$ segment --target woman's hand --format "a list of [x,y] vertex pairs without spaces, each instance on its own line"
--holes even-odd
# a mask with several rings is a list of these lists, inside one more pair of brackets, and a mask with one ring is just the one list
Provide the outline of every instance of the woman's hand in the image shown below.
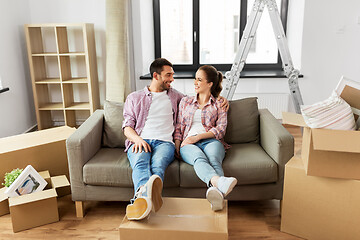
[[199,141],[200,139],[199,140],[198,135],[194,135],[196,136],[191,136],[186,138],[181,144],[181,148],[182,147],[189,144],[193,144]]
[[179,140],[175,140],[175,157],[179,159],[181,158],[180,151],[180,147],[181,141]]

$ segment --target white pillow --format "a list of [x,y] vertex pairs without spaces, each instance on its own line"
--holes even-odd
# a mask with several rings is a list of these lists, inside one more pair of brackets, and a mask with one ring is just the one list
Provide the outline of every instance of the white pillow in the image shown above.
[[307,125],[312,128],[322,128],[338,130],[356,130],[356,125],[353,113],[351,108],[349,104],[340,97],[339,97],[335,91],[334,91],[331,96],[327,99],[321,102],[316,103],[312,105],[302,105],[301,110],[302,114]]

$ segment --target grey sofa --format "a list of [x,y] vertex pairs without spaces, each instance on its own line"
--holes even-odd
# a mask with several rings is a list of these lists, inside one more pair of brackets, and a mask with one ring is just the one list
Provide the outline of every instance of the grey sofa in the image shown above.
[[[238,184],[227,198],[229,200],[253,200],[282,199],[284,172],[284,167],[287,162],[294,154],[294,140],[292,136],[266,108],[258,110],[256,97],[231,101],[228,116],[228,124],[225,141],[232,146],[226,153],[223,163],[224,172],[226,176],[232,176],[237,178]],[[123,147],[124,137],[121,132],[122,112],[122,105],[113,105],[109,107],[108,101],[103,110],[97,110],[68,138],[66,143],[69,165],[72,198],[76,203],[77,217],[83,217],[83,201],[129,201],[133,196],[132,170]],[[163,196],[184,197],[204,198],[207,189],[205,184],[198,178],[192,166],[176,158],[165,171]]]

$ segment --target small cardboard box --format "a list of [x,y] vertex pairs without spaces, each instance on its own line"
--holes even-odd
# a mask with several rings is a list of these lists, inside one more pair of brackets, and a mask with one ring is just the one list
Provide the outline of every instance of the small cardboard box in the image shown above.
[[[28,165],[32,165],[37,171],[44,171],[48,170],[52,176],[66,175],[69,180],[69,174],[66,147],[66,140],[71,134],[75,132],[76,128],[72,128],[67,126],[62,126],[19,135],[2,138],[0,138],[0,182],[3,182],[3,177],[7,171],[9,172],[16,168],[24,168]],[[70,188],[67,188],[67,192],[63,194],[70,194]]]
[[339,179],[307,176],[301,159],[295,156],[286,164],[285,169],[284,192],[282,205],[281,226],[281,231],[307,239],[328,240],[340,240],[360,239],[360,230],[359,226],[360,218],[360,181],[356,180]]
[[[60,176],[50,177],[49,171],[46,171],[39,174],[49,183],[46,189],[40,192],[37,192],[17,197],[8,198],[9,206],[11,217],[13,229],[14,233],[35,227],[59,221],[59,218],[57,202],[57,197],[58,195],[56,191],[60,188],[69,186],[70,185],[65,175]],[[4,198],[4,196],[0,194],[0,199]]]
[[119,228],[120,238],[122,240],[135,240],[139,239],[156,240],[167,240],[171,239],[178,240],[196,240],[200,239],[213,240],[223,240],[228,239],[228,224],[227,203],[222,211],[215,212],[211,210],[210,203],[205,199],[177,198],[163,198],[164,202],[162,208],[156,213],[151,213],[149,218],[139,221],[129,221],[125,216]]
[[304,164],[307,175],[349,179],[356,179],[360,180],[360,131],[350,131],[321,129],[312,129],[307,126],[301,114],[283,112],[283,123],[303,127],[302,152],[301,156]]

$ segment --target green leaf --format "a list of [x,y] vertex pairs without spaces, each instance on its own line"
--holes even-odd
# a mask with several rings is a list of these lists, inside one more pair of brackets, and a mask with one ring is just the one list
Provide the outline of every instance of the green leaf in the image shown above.
[[3,183],[1,184],[7,187],[11,187],[10,186],[16,179],[21,173],[24,170],[22,169],[17,168],[17,169],[12,170],[10,173],[6,173],[4,179],[5,184]]

